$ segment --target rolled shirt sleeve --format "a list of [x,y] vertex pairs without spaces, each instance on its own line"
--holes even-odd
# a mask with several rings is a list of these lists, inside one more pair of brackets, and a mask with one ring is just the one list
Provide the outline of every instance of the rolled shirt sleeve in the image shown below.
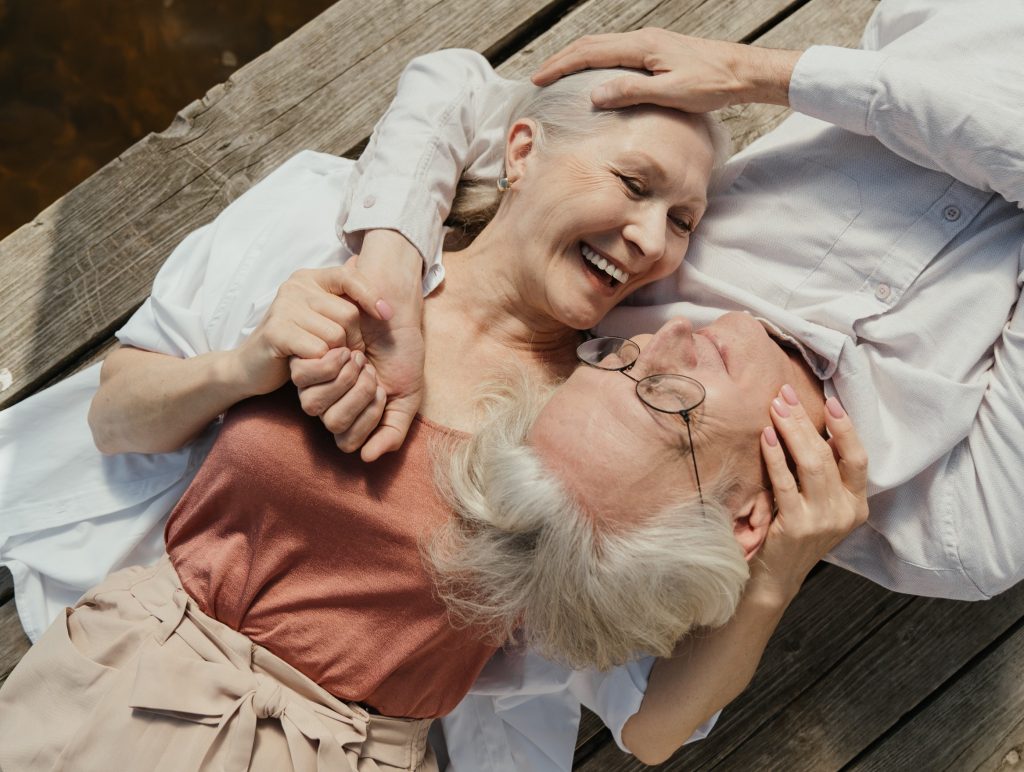
[[[790,83],[789,100],[794,110],[862,135],[871,135],[896,154],[919,165],[945,173],[979,190],[996,192],[1011,202],[1024,198],[1024,133],[1020,129],[1020,105],[1024,103],[1024,80],[1021,76],[1020,40],[1024,39],[1024,5],[1006,0],[985,0],[973,3],[932,3],[921,23],[908,30],[896,4],[881,4],[874,27],[879,28],[886,43],[880,50],[856,50],[814,45],[799,58]],[[944,49],[956,53],[944,57]]]
[[350,188],[338,217],[338,232],[354,254],[360,251],[364,231],[382,228],[399,232],[423,255],[426,273],[440,261],[439,252],[443,236],[443,223],[449,214],[458,181],[464,172],[475,178],[496,180],[502,162],[503,138],[511,109],[525,85],[499,77],[482,55],[467,49],[447,49],[415,58],[401,75],[395,100],[375,127],[371,140],[357,163]]

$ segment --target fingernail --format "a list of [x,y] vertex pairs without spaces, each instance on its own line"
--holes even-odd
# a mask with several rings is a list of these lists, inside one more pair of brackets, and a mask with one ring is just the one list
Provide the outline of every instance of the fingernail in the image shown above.
[[763,430],[764,438],[768,445],[774,447],[778,445],[778,440],[777,435],[773,427],[767,427]]
[[591,95],[593,104],[598,104],[606,101],[610,96],[610,89],[607,87],[602,85],[595,88]]
[[339,364],[343,365],[348,362],[352,354],[351,350],[346,348],[341,348],[339,356]]
[[356,351],[353,356],[353,360],[354,364],[358,367],[362,367],[364,363],[365,358],[362,352]]
[[785,401],[790,405],[795,406],[799,404],[799,400],[795,391],[789,384],[784,384],[781,389],[781,394]]
[[826,401],[826,406],[830,414],[835,418],[843,418],[846,414],[844,409],[838,400],[833,397],[829,397]]
[[382,320],[389,321],[393,316],[394,312],[391,306],[383,299],[380,299],[376,301],[375,307]]
[[772,405],[779,416],[784,417],[790,417],[790,410],[788,405],[781,399],[778,397],[772,400]]

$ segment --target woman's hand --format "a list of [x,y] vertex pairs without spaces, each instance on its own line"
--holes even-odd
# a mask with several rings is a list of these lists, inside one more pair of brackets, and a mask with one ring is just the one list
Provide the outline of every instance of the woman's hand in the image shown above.
[[373,319],[383,319],[390,314],[390,309],[353,267],[346,266],[297,270],[280,288],[265,316],[253,332],[233,353],[238,377],[251,395],[267,394],[290,380],[289,358],[320,359],[332,349],[348,348],[356,351],[363,348],[360,324],[360,308]]
[[[770,409],[773,426],[765,429],[761,437],[761,448],[773,488],[778,513],[770,528],[761,552],[753,565],[749,591],[771,592],[773,599],[789,602],[813,566],[851,531],[866,521],[868,515],[867,492],[867,455],[850,420],[836,398],[826,400],[825,419],[830,438],[827,442],[818,434],[791,387],[785,385]],[[795,465],[797,477],[789,469],[780,437]]]
[[352,305],[345,328],[348,341],[346,347],[332,348],[321,358],[290,358],[290,377],[298,389],[303,409],[310,415],[319,416],[341,450],[350,453],[360,448],[363,461],[372,461],[401,447],[422,401],[424,357],[422,327],[421,257],[417,249],[396,231],[376,230],[365,233],[359,256],[346,263],[349,279],[355,278],[366,296],[391,297],[394,307],[385,307],[386,313],[373,317],[359,314],[359,309]]

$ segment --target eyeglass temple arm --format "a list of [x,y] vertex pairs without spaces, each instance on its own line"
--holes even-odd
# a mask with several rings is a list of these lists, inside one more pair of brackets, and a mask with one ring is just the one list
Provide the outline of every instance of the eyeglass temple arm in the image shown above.
[[695,477],[699,497],[702,507],[704,506],[704,501],[702,493],[702,488],[699,476],[698,468],[696,463],[694,447],[692,437],[691,424],[689,415],[689,411],[680,411],[679,415],[683,418],[687,428],[688,440]]

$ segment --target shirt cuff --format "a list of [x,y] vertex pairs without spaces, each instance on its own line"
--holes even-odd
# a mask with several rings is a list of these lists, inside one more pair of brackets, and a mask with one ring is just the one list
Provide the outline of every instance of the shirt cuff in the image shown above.
[[436,207],[428,191],[423,188],[422,182],[401,177],[386,176],[360,183],[350,196],[348,209],[342,213],[343,222],[339,223],[341,235],[349,249],[356,255],[361,251],[363,232],[373,229],[387,229],[399,232],[419,251],[428,267],[435,256],[442,239],[442,222]]
[[877,82],[877,74],[886,57],[882,52],[827,46],[811,46],[798,60],[791,78],[789,93],[790,104],[793,110],[828,122],[861,135],[868,134],[868,117]]
[[601,684],[598,693],[599,714],[611,732],[616,744],[623,752],[631,753],[622,741],[622,731],[627,721],[640,710],[648,682],[649,676],[655,660],[651,657],[645,657],[613,670]]

